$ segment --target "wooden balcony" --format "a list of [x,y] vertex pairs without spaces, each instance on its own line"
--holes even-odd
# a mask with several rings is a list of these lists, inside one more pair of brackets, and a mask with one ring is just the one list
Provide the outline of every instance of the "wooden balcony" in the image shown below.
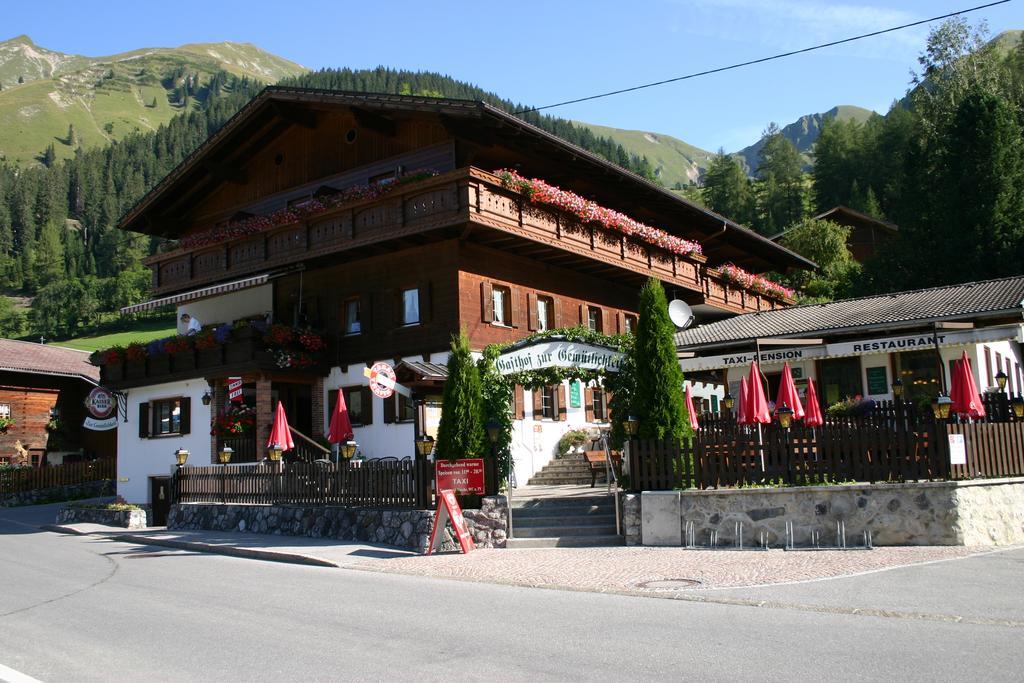
[[153,269],[154,295],[165,295],[340,254],[353,258],[456,237],[543,260],[570,269],[634,283],[651,275],[684,291],[688,299],[730,312],[748,312],[775,308],[788,303],[728,284],[699,255],[683,256],[635,240],[593,224],[582,224],[567,213],[531,205],[516,193],[503,187],[495,175],[473,168],[464,168],[396,188],[385,197],[346,204],[294,223],[276,226],[259,233],[227,239],[211,246],[177,250],[153,256],[145,262]]
[[315,355],[316,363],[307,367],[281,369],[274,355],[264,342],[261,335],[236,331],[228,341],[212,348],[200,350],[192,349],[178,353],[159,353],[137,361],[127,360],[100,366],[100,385],[115,389],[119,389],[191,379],[201,377],[223,377],[262,372],[283,372],[313,375],[326,375],[329,370],[328,359],[335,357],[330,344],[327,349]]

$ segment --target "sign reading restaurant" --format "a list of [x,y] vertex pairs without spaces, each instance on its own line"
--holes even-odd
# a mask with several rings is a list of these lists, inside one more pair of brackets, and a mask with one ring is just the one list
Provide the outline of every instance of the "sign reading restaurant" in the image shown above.
[[546,339],[515,348],[500,355],[495,362],[498,372],[503,375],[552,367],[574,367],[591,370],[603,370],[609,372],[618,372],[625,357],[623,353],[611,348],[592,344],[553,339]]
[[[1023,338],[1021,326],[1009,326],[975,329],[956,332],[943,332],[936,335],[931,333],[885,338],[870,339],[799,348],[761,350],[760,364],[768,364],[836,357],[878,354],[934,348],[936,344],[941,347]],[[680,360],[680,364],[684,372],[742,366],[749,365],[755,358],[755,351],[726,355],[701,357]]]

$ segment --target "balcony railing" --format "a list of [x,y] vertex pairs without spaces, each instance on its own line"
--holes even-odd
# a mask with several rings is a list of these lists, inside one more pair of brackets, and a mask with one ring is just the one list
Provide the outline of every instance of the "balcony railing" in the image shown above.
[[680,255],[592,223],[583,224],[569,213],[529,204],[517,193],[502,186],[497,176],[474,168],[464,168],[397,187],[383,197],[349,202],[293,222],[269,227],[255,234],[227,237],[215,244],[158,254],[145,261],[153,270],[154,294],[160,295],[248,275],[416,234],[473,223],[639,274],[653,276],[706,298],[706,303],[737,312],[771,309],[792,302],[788,298],[766,295],[731,284],[706,265],[706,258],[698,254]]

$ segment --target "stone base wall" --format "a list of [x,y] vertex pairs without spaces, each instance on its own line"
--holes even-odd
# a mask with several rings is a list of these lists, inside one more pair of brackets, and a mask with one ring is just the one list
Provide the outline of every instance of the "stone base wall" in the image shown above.
[[[719,546],[733,546],[737,521],[742,524],[744,546],[751,547],[758,543],[763,532],[770,547],[785,546],[787,521],[793,523],[796,546],[810,546],[813,532],[819,535],[821,546],[836,546],[837,522],[844,521],[847,546],[862,545],[864,530],[870,530],[874,545],[996,545],[1024,543],[1024,479],[892,484],[861,484],[838,486],[678,491],[678,520],[684,545],[687,522],[693,522],[695,545],[708,545],[711,532],[717,532]],[[623,519],[627,545],[639,545],[643,536],[643,494],[627,494],[623,500]],[[663,527],[674,521],[663,518],[663,512],[656,522]]]
[[142,529],[147,527],[147,510],[143,509],[113,510],[86,508],[66,507],[57,511],[56,524],[91,523],[130,529]]
[[8,494],[0,495],[0,507],[12,507],[50,503],[116,495],[116,488],[114,480],[102,480],[47,488]]
[[[193,530],[238,531],[265,534],[299,536],[375,543],[423,552],[427,551],[435,510],[381,509],[263,505],[224,505],[208,503],[185,503],[171,506],[167,529]],[[504,547],[507,534],[507,502],[505,496],[483,497],[480,509],[462,510],[468,526],[477,547]],[[450,533],[446,531],[445,549],[456,549]]]

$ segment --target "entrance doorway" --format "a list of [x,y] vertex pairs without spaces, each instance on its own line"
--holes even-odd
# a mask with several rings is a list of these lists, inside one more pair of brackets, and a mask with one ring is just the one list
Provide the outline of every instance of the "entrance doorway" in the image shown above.
[[155,476],[150,478],[151,524],[154,526],[166,526],[171,502],[171,478],[168,476]]
[[298,431],[308,436],[313,437],[312,393],[312,386],[308,384],[297,384],[278,382],[274,382],[272,386],[272,408],[276,409],[277,401],[281,401],[289,421],[289,425]]

